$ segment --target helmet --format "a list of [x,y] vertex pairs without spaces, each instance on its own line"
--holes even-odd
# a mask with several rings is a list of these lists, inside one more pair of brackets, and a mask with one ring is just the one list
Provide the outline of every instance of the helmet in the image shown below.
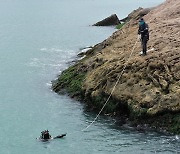
[[143,17],[142,19],[141,17],[139,21],[140,22],[144,21]]
[[139,21],[139,25],[143,25],[145,22],[143,18],[142,17]]

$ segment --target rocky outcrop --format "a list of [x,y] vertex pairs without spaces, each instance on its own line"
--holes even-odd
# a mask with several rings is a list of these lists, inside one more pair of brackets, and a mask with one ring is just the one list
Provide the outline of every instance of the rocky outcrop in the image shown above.
[[132,18],[125,25],[106,40],[101,43],[96,45],[91,49],[86,52],[86,57],[82,59],[76,64],[63,72],[59,78],[58,81],[53,84],[53,88],[56,92],[60,92],[64,88],[74,97],[79,96],[91,106],[95,108],[101,108],[107,98],[115,85],[118,78],[122,71],[125,64],[127,65],[124,72],[113,93],[110,101],[104,111],[107,113],[113,113],[113,115],[119,115],[126,114],[130,119],[140,123],[149,123],[157,128],[159,127],[178,134],[180,133],[180,38],[180,18],[179,14],[180,2],[179,0],[167,0],[166,2],[149,12],[144,18],[150,26],[150,40],[148,44],[148,48],[154,48],[154,51],[148,53],[147,56],[140,56],[141,46],[139,41],[129,61],[127,60],[137,39],[138,20],[137,15],[131,14]]
[[116,14],[114,14],[106,18],[101,21],[100,21],[93,25],[94,26],[112,26],[120,24],[120,22]]
[[148,14],[150,11],[154,9],[155,8],[143,8],[139,7],[139,8],[130,13],[128,16],[120,20],[122,22],[126,22],[131,20],[132,19],[136,19],[137,20]]

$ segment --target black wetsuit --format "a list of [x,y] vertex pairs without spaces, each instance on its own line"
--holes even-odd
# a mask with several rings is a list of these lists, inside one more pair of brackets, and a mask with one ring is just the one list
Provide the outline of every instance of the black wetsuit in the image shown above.
[[51,135],[49,133],[45,132],[43,132],[41,136],[41,139],[46,139],[44,140],[49,139],[51,138]]
[[146,56],[147,48],[147,42],[149,39],[149,33],[148,26],[144,21],[144,24],[140,25],[139,26],[138,34],[140,35],[141,33],[141,42],[144,56],[145,54]]
[[48,134],[50,133],[45,133],[44,135],[44,139],[50,139],[52,137]]

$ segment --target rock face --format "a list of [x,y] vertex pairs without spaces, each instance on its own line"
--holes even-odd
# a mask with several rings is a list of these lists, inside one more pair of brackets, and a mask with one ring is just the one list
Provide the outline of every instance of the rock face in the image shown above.
[[141,8],[141,7],[137,9],[132,12],[126,17],[125,18],[120,20],[120,21],[125,22],[130,21],[132,19],[137,19],[137,20],[146,15],[152,10],[155,8]]
[[141,45],[139,41],[129,61],[127,61],[134,45],[137,39],[138,21],[135,15],[123,27],[123,28],[116,32],[106,40],[86,52],[86,57],[73,66],[63,72],[58,80],[53,84],[53,88],[57,93],[63,88],[67,89],[69,93],[76,95],[80,95],[88,104],[97,108],[101,108],[107,98],[110,94],[118,78],[122,71],[125,63],[127,66],[114,91],[106,109],[105,112],[111,112],[116,113],[121,112],[126,113],[130,117],[140,121],[144,119],[151,124],[153,124],[157,127],[161,127],[170,131],[180,134],[180,10],[180,0],[167,0],[166,2],[151,11],[147,15],[143,17],[150,27],[150,39],[147,47],[156,49],[152,52],[148,52],[147,56],[139,56],[139,52],[141,51]]
[[101,21],[100,21],[93,25],[94,26],[111,26],[120,24],[120,22],[116,14],[114,14],[106,18]]

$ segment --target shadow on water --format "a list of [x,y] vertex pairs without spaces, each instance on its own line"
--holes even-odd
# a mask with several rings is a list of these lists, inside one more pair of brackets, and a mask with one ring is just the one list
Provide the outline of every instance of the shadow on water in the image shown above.
[[[133,153],[133,149],[140,148],[140,152],[146,151],[150,153],[180,153],[180,149],[179,145],[180,141],[180,137],[177,135],[171,135],[156,131],[151,129],[143,130],[139,130],[135,127],[132,127],[128,124],[120,123],[123,122],[115,118],[110,116],[100,115],[96,122],[84,132],[87,133],[93,136],[92,138],[86,140],[88,141],[92,141],[96,140],[97,141],[106,142],[110,141],[112,142],[107,144],[115,149],[112,150],[114,150],[120,148],[122,148],[120,152],[127,152],[127,147],[129,148],[129,152],[127,153]],[[87,125],[86,127],[93,121],[97,114],[96,112],[90,112],[85,109],[84,110],[84,116],[86,120]]]

